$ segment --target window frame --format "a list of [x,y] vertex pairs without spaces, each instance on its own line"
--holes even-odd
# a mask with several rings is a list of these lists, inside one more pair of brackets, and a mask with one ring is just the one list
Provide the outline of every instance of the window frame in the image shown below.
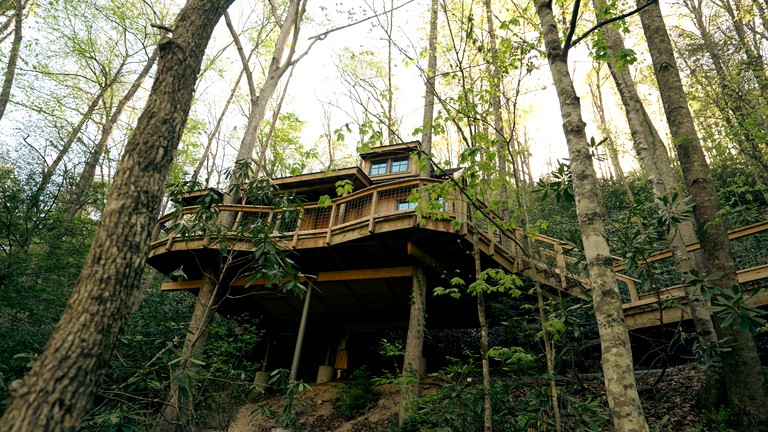
[[[398,173],[410,172],[410,156],[405,156],[403,157],[390,158],[389,162],[390,170],[389,172],[393,174]],[[399,167],[397,171],[395,171],[395,166]]]
[[[389,173],[389,159],[380,159],[378,160],[372,160],[370,164],[369,170],[369,176],[377,176],[384,175]],[[383,167],[383,172],[379,172],[381,167]],[[375,168],[377,172],[373,173]]]

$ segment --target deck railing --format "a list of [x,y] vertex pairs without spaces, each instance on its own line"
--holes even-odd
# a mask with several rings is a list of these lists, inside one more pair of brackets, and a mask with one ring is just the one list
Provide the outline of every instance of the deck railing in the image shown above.
[[[408,200],[414,192],[442,182],[442,180],[423,178],[401,180],[374,186],[331,200],[330,204],[320,205],[314,203],[306,204],[297,209],[283,209],[271,207],[247,205],[218,205],[219,212],[230,220],[236,221],[233,227],[265,221],[274,226],[273,236],[293,248],[300,247],[300,240],[324,238],[324,244],[332,244],[335,234],[366,227],[368,233],[374,232],[378,223],[410,219],[410,226],[422,225],[429,229],[454,232],[464,235],[477,235],[484,251],[511,269],[512,264],[516,261],[517,246],[520,242],[521,234],[519,230],[503,230],[487,220],[483,214],[492,215],[486,208],[483,213],[475,212],[475,222],[468,221],[468,206],[463,196],[457,192],[449,196],[439,198],[428,207],[434,212],[425,218],[415,207],[421,203]],[[181,239],[178,232],[178,224],[191,219],[198,206],[190,206],[160,218],[153,234],[153,247],[169,247]],[[435,213],[435,207],[441,209]],[[314,245],[319,242],[307,243]]]
[[[236,225],[266,222],[274,225],[273,235],[291,247],[298,247],[300,238],[320,239],[321,243],[332,244],[335,234],[366,227],[368,233],[375,232],[377,223],[389,221],[411,219],[412,227],[424,222],[416,211],[416,203],[408,201],[413,192],[442,181],[427,178],[402,180],[374,186],[334,199],[327,205],[307,204],[298,209],[286,209],[249,205],[219,205],[220,213],[231,213]],[[468,207],[465,199],[458,193],[441,199],[441,225],[429,224],[428,228],[457,232],[468,237],[477,235],[485,252],[513,270],[512,266],[519,266],[519,248],[523,235],[521,229],[502,230],[480,213],[475,213],[474,222],[468,221]],[[533,244],[540,267],[554,274],[547,282],[564,290],[577,291],[589,283],[583,265],[577,265],[577,251],[561,241],[544,235],[537,235]],[[756,283],[768,277],[768,221],[729,231],[739,274],[739,281],[747,284]],[[627,269],[623,263],[614,266],[625,309],[656,303],[658,294],[655,287],[649,291],[641,291],[639,279],[623,273]],[[656,271],[663,276],[659,278],[662,298],[679,297],[684,293],[669,250],[649,256],[647,262],[656,266]],[[165,243],[168,248],[180,238],[174,230],[174,225],[192,217],[198,207],[191,206],[161,217],[153,234],[153,248]],[[700,244],[687,245],[689,251],[700,250]]]

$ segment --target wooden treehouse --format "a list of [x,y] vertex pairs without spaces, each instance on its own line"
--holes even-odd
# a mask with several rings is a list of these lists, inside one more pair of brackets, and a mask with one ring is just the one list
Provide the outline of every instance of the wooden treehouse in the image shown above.
[[[421,218],[409,198],[414,191],[442,182],[460,180],[460,169],[422,177],[413,154],[419,144],[415,142],[378,147],[361,155],[361,166],[272,180],[275,187],[301,196],[307,203],[298,210],[298,217],[283,217],[272,236],[284,249],[289,250],[308,290],[304,298],[286,294],[238,276],[238,266],[232,266],[228,294],[217,311],[224,314],[248,313],[261,318],[261,325],[269,331],[298,331],[292,374],[294,378],[306,327],[338,334],[348,332],[409,327],[412,294],[417,287],[430,293],[435,286],[448,286],[450,278],[458,276],[471,281],[474,275],[473,240],[477,237],[483,268],[499,268],[536,279],[553,289],[576,295],[589,286],[583,272],[573,266],[575,260],[567,246],[555,239],[540,235],[534,242],[536,261],[523,260],[520,248],[522,233],[516,230],[500,230],[486,219],[478,217],[468,220],[470,209],[466,200],[458,193],[440,200],[441,218]],[[162,216],[154,230],[148,263],[167,276],[182,267],[187,280],[164,282],[162,289],[196,292],[201,287],[201,265],[219,252],[204,236],[187,235],[183,237],[169,228],[174,220],[186,217],[196,210],[195,193],[179,199],[184,206],[181,212]],[[663,289],[660,293],[638,293],[636,279],[618,274],[629,329],[660,325],[659,300],[684,299],[684,289],[678,285]],[[426,302],[426,327],[431,328],[472,328],[478,326],[474,298],[456,299],[428,294]],[[261,206],[246,197],[238,205],[218,205],[222,214],[230,213],[239,224],[279,218],[285,209]],[[743,281],[756,281],[768,276],[768,256],[761,263],[739,272]],[[337,197],[336,186],[340,180],[352,185],[353,192],[319,205],[322,196]],[[246,254],[254,251],[251,243],[232,239],[229,250]],[[767,232],[768,223],[745,228],[736,234],[737,238]],[[664,323],[689,318],[684,308],[664,312]],[[651,260],[668,260],[669,255],[661,252]],[[760,304],[768,303],[768,295],[753,299]]]

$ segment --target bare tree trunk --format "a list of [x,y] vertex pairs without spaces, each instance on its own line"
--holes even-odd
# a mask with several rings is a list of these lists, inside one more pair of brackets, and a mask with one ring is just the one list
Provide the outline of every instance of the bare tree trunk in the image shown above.
[[401,427],[413,408],[412,404],[419,396],[419,368],[423,351],[423,346],[426,324],[426,280],[425,275],[421,267],[415,266],[414,270],[409,322],[402,375],[406,380],[401,389],[401,403],[399,411],[399,423]]
[[578,221],[589,271],[589,276],[602,350],[602,365],[608,402],[615,430],[631,432],[643,432],[648,431],[636,385],[630,344],[622,309],[619,291],[612,265],[612,260],[603,224],[603,209],[599,201],[596,178],[582,118],[579,99],[576,94],[567,64],[567,54],[561,46],[557,27],[550,0],[536,0],[535,4],[545,43],[548,61],[560,104],[564,130],[571,160],[572,174]]
[[634,196],[628,183],[620,162],[618,151],[617,147],[607,123],[605,112],[605,107],[602,92],[602,85],[601,68],[599,63],[595,69],[596,79],[595,85],[590,87],[592,97],[593,105],[600,121],[600,129],[604,138],[610,160],[617,179],[622,185],[627,195],[628,202],[634,205],[635,201]]
[[67,138],[58,152],[56,157],[48,167],[43,171],[40,182],[31,195],[28,204],[28,208],[33,209],[38,205],[40,200],[55,174],[58,167],[64,159],[79,135],[82,129],[92,117],[105,95],[118,79],[126,62],[123,62],[109,81],[104,83],[83,114],[78,122],[70,132]]
[[496,38],[491,0],[484,0],[484,7],[486,14],[487,27],[489,38],[489,45],[490,53],[489,58],[491,62],[491,81],[490,85],[491,105],[491,109],[493,112],[493,118],[494,140],[496,148],[496,154],[498,170],[498,176],[501,180],[499,197],[501,201],[500,215],[505,223],[509,217],[508,195],[508,186],[507,182],[509,177],[507,163],[507,139],[504,134],[504,128],[502,114],[501,96],[502,92],[502,78],[498,63],[499,59],[497,51]]
[[[736,268],[732,255],[725,222],[718,217],[719,205],[707,162],[690,113],[667,30],[658,3],[644,9],[640,14],[641,21],[651,55],[655,74],[673,140],[675,144],[688,191],[694,202],[694,214],[707,266],[708,273],[723,273],[722,277],[713,282],[721,289],[741,292],[736,275]],[[731,351],[722,352],[727,389],[731,406],[740,417],[745,428],[752,430],[761,430],[768,420],[768,412],[763,408],[768,405],[761,366],[752,334],[742,330],[738,321],[729,326],[720,326],[718,333],[720,338],[730,337]]]
[[[554,343],[550,340],[550,336],[547,327],[547,318],[545,312],[542,291],[538,281],[534,281],[536,292],[539,311],[539,315],[542,331],[542,341],[544,345],[547,370],[550,376],[550,395],[555,421],[556,431],[559,432],[562,430],[558,397],[558,392],[555,377],[554,361],[555,361]],[[525,245],[529,247],[527,239]]]
[[[265,114],[268,103],[274,93],[281,78],[292,64],[302,19],[306,8],[306,0],[291,0],[285,17],[280,27],[280,31],[268,70],[267,76],[258,93],[251,91],[251,107],[245,131],[236,158],[237,162],[251,160],[254,148],[257,141],[258,132]],[[247,77],[250,73],[250,67],[244,63]],[[285,60],[283,59],[286,48],[288,48],[288,53]],[[240,181],[237,179],[232,180],[236,183]]]
[[254,177],[258,177],[263,174],[268,172],[265,168],[266,162],[266,155],[278,121],[291,79],[292,78],[294,69],[292,68],[286,80],[279,98],[276,105],[273,110],[270,124],[263,141],[261,144],[259,154],[256,163],[256,167],[254,173]]
[[[424,98],[425,102],[422,125],[421,144],[421,149],[426,157],[431,159],[432,151],[433,125],[436,87],[437,55],[437,46],[438,0],[431,0],[430,15],[430,25],[428,45],[428,61],[427,70],[425,76],[425,94]],[[422,176],[429,177],[431,173],[432,169],[431,161],[428,159],[426,170],[422,172]]]
[[390,0],[390,10],[387,23],[388,46],[387,57],[387,130],[388,142],[390,145],[395,144],[396,137],[393,116],[393,106],[394,102],[393,97],[394,96],[392,80],[392,49],[393,43],[392,36],[394,16],[394,0]]
[[158,56],[158,50],[156,47],[146,61],[145,65],[128,90],[118,103],[111,115],[102,127],[100,138],[88,158],[80,175],[77,187],[73,192],[68,202],[65,211],[65,222],[71,221],[87,200],[86,196],[94,180],[96,168],[100,159],[107,147],[109,140],[120,117],[123,111],[139,89],[151,70]]
[[189,112],[195,83],[209,38],[217,21],[232,0],[190,0],[178,15],[173,37],[161,39],[157,77],[144,110],[129,141],[115,176],[107,204],[82,271],[60,322],[39,358],[28,375],[11,385],[9,406],[0,422],[6,431],[77,431],[126,323],[145,264],[152,227],[157,219],[165,182]]
[[[493,432],[492,419],[491,388],[490,367],[488,354],[489,348],[489,333],[484,300],[484,294],[481,289],[477,294],[477,306],[478,318],[481,332],[480,351],[483,379],[483,389],[484,401],[483,408],[484,432]],[[481,259],[479,245],[479,236],[477,232],[473,236],[473,256],[475,268],[475,274],[476,280],[480,280],[482,273]]]
[[[675,192],[683,196],[685,191],[675,175],[672,169],[667,149],[644,107],[638,93],[634,82],[628,69],[620,67],[613,61],[609,61],[608,66],[623,104],[627,120],[633,140],[633,145],[643,171],[649,177],[655,196],[665,196],[672,199]],[[693,255],[688,252],[686,245],[698,242],[691,220],[681,221],[676,228],[669,233],[668,240],[676,268],[682,276],[690,275],[693,269],[704,270],[702,263],[698,262]],[[704,349],[711,350],[718,341],[710,314],[704,308],[708,305],[697,287],[689,290],[689,306],[700,343]],[[606,25],[601,31],[607,40],[609,57],[616,58],[625,48],[622,36],[616,29]],[[718,376],[720,367],[714,366],[707,373],[708,384],[701,395],[704,400],[715,400],[718,392],[719,382]],[[592,0],[596,11],[605,10],[606,4],[604,0]],[[607,18],[598,13],[596,19],[601,20]]]
[[[188,329],[182,353],[182,359],[178,365],[178,370],[187,370],[192,363],[190,359],[199,358],[206,341],[208,329],[215,315],[218,305],[225,296],[225,292],[221,278],[222,270],[217,266],[211,266],[205,269],[202,284]],[[172,381],[171,388],[168,399],[161,410],[161,416],[153,428],[153,432],[175,432],[180,426],[193,424],[193,416],[194,400],[191,396],[195,394],[194,388],[188,388],[186,393],[180,391],[178,381]],[[190,396],[188,399],[185,394]]]
[[14,16],[14,37],[12,42],[2,87],[0,91],[0,120],[2,120],[6,107],[9,101],[16,70],[16,66],[19,56],[22,39],[22,28],[23,12],[24,6],[22,0],[16,0]]

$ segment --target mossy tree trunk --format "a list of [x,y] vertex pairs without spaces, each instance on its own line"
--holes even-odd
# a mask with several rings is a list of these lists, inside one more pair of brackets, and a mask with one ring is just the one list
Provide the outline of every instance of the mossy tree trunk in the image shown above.
[[576,94],[567,64],[567,52],[562,49],[551,0],[536,0],[535,4],[545,44],[548,62],[560,103],[564,131],[570,155],[573,183],[579,227],[589,271],[589,276],[602,351],[602,365],[609,408],[616,431],[646,432],[648,428],[636,386],[630,343],[621,305],[621,300],[613,268],[612,260],[603,223],[603,209],[600,203],[595,173],[582,119],[579,99]]
[[166,179],[189,112],[196,82],[207,43],[215,25],[232,0],[190,0],[179,13],[173,37],[161,39],[157,76],[145,108],[129,141],[117,170],[103,215],[81,273],[61,320],[39,358],[28,375],[12,384],[9,405],[0,423],[5,431],[76,431],[85,415],[127,321],[146,261],[152,228],[157,219]]
[[[722,273],[721,277],[713,282],[720,289],[741,293],[725,221],[718,216],[719,208],[718,198],[687,102],[671,44],[659,5],[655,4],[644,9],[640,14],[641,21],[648,45],[665,112],[688,192],[694,203],[694,214],[708,273]],[[717,328],[720,339],[728,338],[730,350],[721,352],[730,404],[740,418],[744,429],[761,431],[768,422],[768,412],[764,409],[768,405],[764,385],[764,378],[760,361],[752,334],[741,329],[739,319],[730,325]]]

